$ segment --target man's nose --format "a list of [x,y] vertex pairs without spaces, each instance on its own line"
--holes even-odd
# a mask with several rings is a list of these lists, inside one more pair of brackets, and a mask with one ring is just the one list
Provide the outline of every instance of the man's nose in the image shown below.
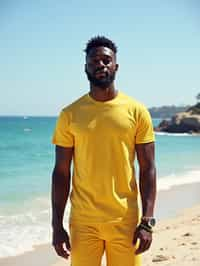
[[100,62],[99,60],[97,64],[96,65],[96,70],[97,72],[105,69],[105,65],[102,60]]
[[97,65],[99,67],[104,67],[105,65],[103,61],[104,60],[98,60]]

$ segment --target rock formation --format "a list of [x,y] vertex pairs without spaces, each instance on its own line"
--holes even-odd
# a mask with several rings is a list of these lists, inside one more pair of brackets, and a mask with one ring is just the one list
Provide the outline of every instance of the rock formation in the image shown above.
[[155,129],[155,131],[165,132],[176,133],[200,133],[200,103],[197,103],[197,104],[191,107],[187,110],[184,112],[182,112],[178,113],[169,120],[163,120]]

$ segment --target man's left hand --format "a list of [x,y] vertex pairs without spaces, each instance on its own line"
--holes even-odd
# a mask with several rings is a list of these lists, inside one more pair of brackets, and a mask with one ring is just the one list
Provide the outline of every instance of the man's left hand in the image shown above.
[[151,245],[152,241],[152,232],[149,232],[144,229],[140,227],[137,227],[135,232],[134,234],[133,243],[135,246],[137,241],[139,238],[139,245],[137,249],[136,250],[135,254],[137,255],[142,253],[149,249]]

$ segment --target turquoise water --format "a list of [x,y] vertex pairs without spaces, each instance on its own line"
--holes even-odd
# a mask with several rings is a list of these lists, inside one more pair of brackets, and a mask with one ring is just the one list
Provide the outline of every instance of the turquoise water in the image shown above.
[[[158,177],[164,177],[167,175],[178,174],[195,169],[200,170],[200,136],[193,136],[186,134],[178,134],[156,133],[156,158],[158,173]],[[152,119],[155,127],[160,121],[160,119]]]
[[19,201],[48,193],[50,185],[50,179],[51,169],[53,165],[54,149],[51,143],[51,136],[55,123],[55,118],[38,118],[32,117],[25,119],[21,116],[16,118],[0,118],[0,139],[3,140],[0,145],[0,179],[1,185],[0,190],[1,200],[8,202],[13,202],[13,200]]
[[[50,196],[51,174],[54,163],[54,148],[50,141],[55,124],[56,118],[52,117],[0,117],[0,222],[0,256],[9,256],[21,253],[26,250],[30,250],[34,244],[50,242],[51,229],[50,226]],[[156,134],[156,160],[159,184],[159,189],[166,189],[170,187],[174,184],[179,184],[196,182],[200,182],[200,136],[192,136],[181,134],[177,135],[163,134]],[[155,126],[160,120],[154,120]]]

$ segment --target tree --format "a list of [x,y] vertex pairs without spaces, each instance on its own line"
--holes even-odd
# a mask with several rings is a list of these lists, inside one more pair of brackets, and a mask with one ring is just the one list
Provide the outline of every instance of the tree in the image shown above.
[[198,93],[196,97],[198,103],[199,101],[200,103],[200,93]]

